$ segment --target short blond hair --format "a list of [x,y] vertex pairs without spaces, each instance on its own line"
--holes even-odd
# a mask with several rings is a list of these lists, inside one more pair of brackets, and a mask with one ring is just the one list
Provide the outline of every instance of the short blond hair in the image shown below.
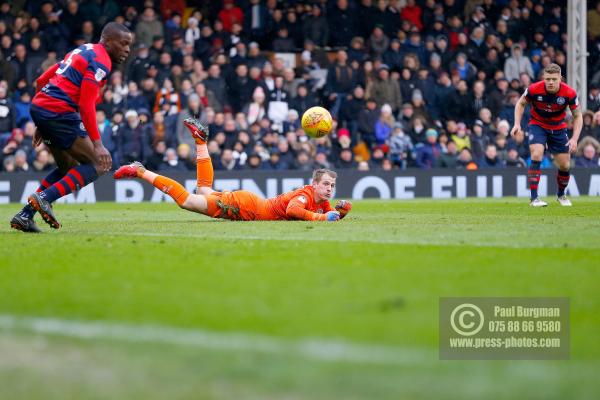
[[320,182],[322,178],[324,175],[328,175],[333,178],[337,180],[337,173],[334,171],[327,169],[322,168],[324,169],[318,169],[313,172],[313,176],[312,177],[313,181],[318,182]]
[[553,74],[557,74],[561,75],[561,68],[558,64],[554,63],[551,63],[545,67],[543,71],[544,73]]

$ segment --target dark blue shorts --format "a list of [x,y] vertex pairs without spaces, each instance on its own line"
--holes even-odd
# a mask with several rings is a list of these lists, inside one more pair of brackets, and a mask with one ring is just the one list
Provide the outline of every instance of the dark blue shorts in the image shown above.
[[552,130],[543,128],[537,125],[529,125],[529,144],[540,144],[545,145],[547,144],[549,152],[553,154],[562,153],[569,153],[569,150],[567,129]]
[[88,136],[87,132],[84,127],[79,114],[74,112],[61,114],[52,112],[31,104],[30,113],[33,121],[36,125],[43,139],[45,144],[64,149],[70,149],[78,136],[84,138]]

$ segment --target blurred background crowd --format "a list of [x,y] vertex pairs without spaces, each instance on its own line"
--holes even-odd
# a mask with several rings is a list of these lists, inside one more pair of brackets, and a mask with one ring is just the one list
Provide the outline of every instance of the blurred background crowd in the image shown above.
[[[420,168],[460,168],[467,169],[525,167],[529,159],[528,136],[510,137],[514,107],[527,85],[539,79],[544,66],[557,62],[566,77],[566,1],[416,0],[342,0],[322,1],[234,0],[212,1],[158,0],[17,0],[0,2],[0,171],[48,171],[54,160],[45,147],[32,148],[34,129],[29,113],[35,79],[77,45],[98,41],[103,24],[116,19],[136,33],[132,53],[126,65],[114,69],[96,114],[104,144],[112,154],[114,167],[137,160],[158,171],[195,171],[195,145],[181,121],[195,115],[210,126],[211,138],[208,147],[216,170],[258,169],[277,170],[311,170],[316,167],[349,168],[361,170]],[[600,141],[600,4],[588,2],[589,93],[578,93],[587,97],[583,131],[573,165],[584,167],[599,167]],[[325,139],[309,140],[300,128],[301,113],[315,104],[329,108],[335,120],[335,131]],[[553,165],[548,155],[541,167]]]

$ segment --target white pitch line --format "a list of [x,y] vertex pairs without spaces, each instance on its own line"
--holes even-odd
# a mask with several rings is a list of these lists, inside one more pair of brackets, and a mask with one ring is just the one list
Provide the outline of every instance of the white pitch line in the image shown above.
[[155,343],[203,348],[224,351],[248,351],[285,356],[292,356],[326,362],[359,363],[386,365],[404,365],[427,364],[437,360],[437,354],[433,351],[410,349],[405,349],[398,347],[356,343],[314,338],[306,338],[299,340],[288,340],[276,337],[242,332],[222,332],[194,329],[185,329],[168,326],[123,324],[97,321],[81,321],[51,318],[26,317],[0,314],[0,332],[20,333],[20,332],[68,337],[90,340],[112,340],[136,343]]

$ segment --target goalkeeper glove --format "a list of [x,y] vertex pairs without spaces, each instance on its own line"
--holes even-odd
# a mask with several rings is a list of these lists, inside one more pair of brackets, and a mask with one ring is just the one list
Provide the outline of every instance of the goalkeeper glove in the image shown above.
[[336,203],[335,208],[340,214],[340,218],[344,218],[351,210],[352,208],[352,204],[350,201],[346,200],[341,200]]
[[340,218],[340,213],[337,211],[330,211],[326,213],[326,221],[330,222],[334,222],[339,220]]

